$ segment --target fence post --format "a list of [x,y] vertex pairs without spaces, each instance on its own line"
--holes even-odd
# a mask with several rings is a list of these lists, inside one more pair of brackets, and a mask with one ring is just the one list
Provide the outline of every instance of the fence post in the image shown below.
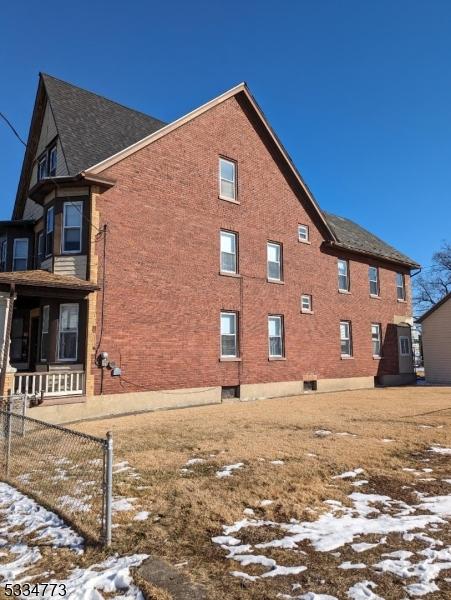
[[113,477],[113,441],[112,432],[107,432],[106,451],[105,474],[105,501],[104,505],[105,509],[105,543],[108,547],[111,545],[112,533],[112,503],[113,487],[112,483]]
[[6,478],[9,478],[10,463],[11,445],[11,408],[10,399],[8,398],[6,406],[6,424],[5,441],[6,445],[5,468],[5,474]]

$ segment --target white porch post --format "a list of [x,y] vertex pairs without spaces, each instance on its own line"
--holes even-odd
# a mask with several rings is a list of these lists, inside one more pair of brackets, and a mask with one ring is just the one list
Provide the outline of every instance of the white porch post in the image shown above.
[[[13,375],[17,370],[11,366],[9,359],[10,339],[6,339],[7,335],[8,323],[10,313],[13,309],[14,302],[10,294],[6,292],[0,292],[0,369],[3,369],[3,365],[6,365],[6,374],[0,379],[6,383],[5,388],[11,388],[11,383],[13,380]],[[7,389],[0,390],[0,396],[6,393]]]

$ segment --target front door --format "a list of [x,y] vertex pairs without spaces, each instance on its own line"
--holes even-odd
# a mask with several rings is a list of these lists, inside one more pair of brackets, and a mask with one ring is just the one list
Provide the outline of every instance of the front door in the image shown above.
[[30,365],[29,367],[31,371],[35,371],[39,352],[38,353],[39,330],[39,317],[34,317],[31,319],[30,334]]

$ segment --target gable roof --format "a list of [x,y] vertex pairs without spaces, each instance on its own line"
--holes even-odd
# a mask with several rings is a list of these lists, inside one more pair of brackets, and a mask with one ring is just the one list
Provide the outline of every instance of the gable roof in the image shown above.
[[420,268],[419,264],[378,237],[351,220],[323,211],[329,225],[334,232],[338,241],[337,245],[349,250],[361,253],[368,254],[390,261],[403,264],[415,268]]
[[[49,101],[70,176],[86,176],[97,175],[106,169],[178,128],[217,105],[234,96],[244,97],[248,102],[262,124],[279,154],[304,192],[327,235],[326,240],[330,244],[363,254],[367,254],[414,268],[420,267],[417,263],[354,222],[322,211],[319,205],[245,83],[241,83],[208,102],[169,124],[46,74],[41,74],[29,136],[36,129],[45,99]],[[29,181],[26,176],[36,144],[35,140],[27,146],[13,217],[20,218],[28,192]]]
[[40,74],[42,79],[64,153],[69,175],[75,175],[163,127],[165,123],[148,115],[126,107],[96,94],[45,74]]
[[441,306],[445,303],[451,299],[451,292],[447,294],[440,300],[429,309],[422,315],[418,318],[416,320],[417,323],[421,323],[433,313]]

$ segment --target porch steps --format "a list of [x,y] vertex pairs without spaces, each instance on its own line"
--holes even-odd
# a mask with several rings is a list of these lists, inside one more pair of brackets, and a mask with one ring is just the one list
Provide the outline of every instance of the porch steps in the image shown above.
[[87,397],[82,395],[77,395],[73,396],[50,397],[44,398],[42,403],[37,406],[50,406],[71,404],[80,403],[84,403],[87,401]]

